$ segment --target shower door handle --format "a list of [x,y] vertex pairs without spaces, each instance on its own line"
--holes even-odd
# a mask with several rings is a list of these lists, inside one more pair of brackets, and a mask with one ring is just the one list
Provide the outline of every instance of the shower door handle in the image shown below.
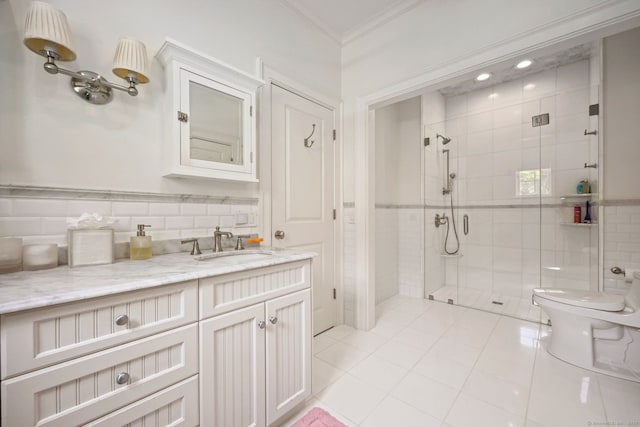
[[469,218],[467,214],[466,213],[463,217],[463,229],[464,235],[468,235],[469,231]]

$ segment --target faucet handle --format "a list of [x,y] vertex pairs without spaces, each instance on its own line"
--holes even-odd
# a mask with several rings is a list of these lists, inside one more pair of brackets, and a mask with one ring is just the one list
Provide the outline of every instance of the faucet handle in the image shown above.
[[248,234],[244,235],[238,235],[234,237],[237,237],[237,241],[236,243],[235,250],[245,250],[242,239],[245,238],[249,238],[252,236]]
[[200,251],[198,239],[194,238],[195,239],[191,239],[183,240],[181,242],[182,244],[189,243],[193,242],[193,246],[190,255],[198,255],[202,254],[201,249]]

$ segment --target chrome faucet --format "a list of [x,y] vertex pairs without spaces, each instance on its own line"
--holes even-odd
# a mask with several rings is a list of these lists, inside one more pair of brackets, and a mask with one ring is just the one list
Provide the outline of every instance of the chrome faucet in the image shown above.
[[233,234],[230,232],[226,232],[220,231],[220,227],[216,225],[216,228],[214,232],[214,247],[213,251],[217,253],[218,252],[222,252],[223,250],[221,241],[221,237],[224,235],[228,237],[228,238],[232,238]]

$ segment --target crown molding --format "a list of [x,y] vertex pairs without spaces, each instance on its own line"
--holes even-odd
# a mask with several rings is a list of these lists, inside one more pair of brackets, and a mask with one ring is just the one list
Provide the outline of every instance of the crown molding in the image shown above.
[[342,35],[339,33],[333,30],[323,22],[316,17],[313,13],[305,7],[299,4],[291,2],[287,0],[280,0],[280,3],[310,23],[323,33],[329,38],[333,41],[342,46]]
[[345,45],[363,36],[381,26],[393,20],[399,16],[417,7],[426,1],[424,0],[400,0],[378,13],[369,19],[364,23],[356,27],[352,30],[345,32],[342,38],[342,44]]
[[398,0],[383,10],[377,13],[363,23],[350,30],[343,33],[334,30],[321,20],[311,11],[306,7],[292,0],[279,0],[282,4],[309,22],[331,39],[342,46],[374,30],[378,27],[390,21],[425,2],[427,0]]

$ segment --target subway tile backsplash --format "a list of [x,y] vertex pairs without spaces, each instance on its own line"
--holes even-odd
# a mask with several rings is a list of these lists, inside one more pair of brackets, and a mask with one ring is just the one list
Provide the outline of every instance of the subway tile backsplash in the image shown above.
[[[237,234],[258,234],[258,218],[257,203],[239,204],[196,203],[182,202],[119,201],[63,199],[58,198],[0,197],[0,237],[23,237],[25,244],[42,243],[56,243],[62,246],[67,245],[67,218],[78,217],[84,212],[92,213],[96,212],[106,217],[112,217],[117,221],[114,226],[116,243],[126,243],[136,232],[136,225],[142,223],[151,225],[147,233],[156,241],[211,236],[216,226],[229,230]],[[248,213],[249,224],[236,224],[236,213]]]

